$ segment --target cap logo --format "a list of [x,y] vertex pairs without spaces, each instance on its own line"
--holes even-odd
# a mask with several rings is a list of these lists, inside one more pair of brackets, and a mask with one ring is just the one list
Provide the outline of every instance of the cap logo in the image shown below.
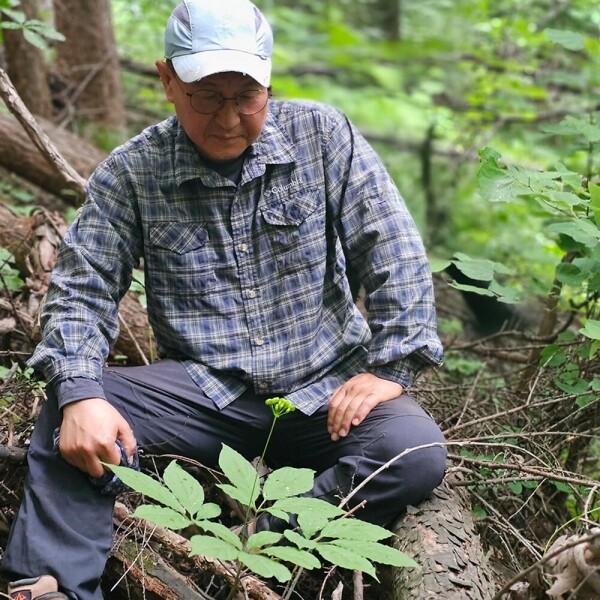
[[32,596],[30,591],[20,591],[11,594],[11,599],[14,600],[31,600]]

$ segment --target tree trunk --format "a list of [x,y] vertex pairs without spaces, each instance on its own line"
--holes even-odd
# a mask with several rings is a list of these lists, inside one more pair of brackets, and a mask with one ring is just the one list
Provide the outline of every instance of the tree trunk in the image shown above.
[[66,41],[58,45],[57,68],[72,85],[70,99],[76,111],[76,115],[86,121],[93,121],[117,130],[123,130],[126,122],[124,96],[121,83],[119,66],[111,15],[111,8],[109,0],[54,0],[56,29],[66,37]]
[[[64,176],[54,166],[49,164],[32,142],[16,119],[6,115],[0,114],[0,164],[8,170],[13,172],[42,188],[63,198],[72,205],[76,205],[79,199],[76,195],[65,193],[65,183]],[[100,162],[105,158],[106,154],[80,137],[39,118],[38,122],[66,160],[82,177],[87,178]]]
[[[47,70],[42,51],[25,40],[22,29],[3,29],[7,72],[19,95],[30,111],[37,116],[48,118],[52,116],[52,102],[47,80]],[[26,14],[27,19],[38,19],[38,0],[21,0],[19,10]]]

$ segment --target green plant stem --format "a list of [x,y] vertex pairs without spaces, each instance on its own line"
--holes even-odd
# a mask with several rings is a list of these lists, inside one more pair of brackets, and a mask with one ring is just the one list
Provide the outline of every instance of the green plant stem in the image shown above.
[[[232,600],[239,588],[239,584],[241,579],[242,563],[237,560],[237,568],[235,577],[226,600]],[[249,501],[246,511],[244,519],[242,532],[243,536],[242,542],[245,550],[248,536],[248,525],[250,517],[251,507]],[[259,465],[263,462],[278,416],[274,414],[273,420],[271,426],[268,436],[259,459]],[[259,478],[259,473],[257,469],[252,488],[250,498],[253,497]]]

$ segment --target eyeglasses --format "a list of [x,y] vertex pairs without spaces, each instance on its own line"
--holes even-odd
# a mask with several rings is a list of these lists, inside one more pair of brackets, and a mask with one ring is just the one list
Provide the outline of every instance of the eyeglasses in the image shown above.
[[200,89],[193,92],[185,92],[182,87],[182,91],[189,97],[191,106],[196,112],[203,114],[213,114],[220,110],[226,101],[230,100],[234,102],[235,109],[239,114],[246,115],[252,115],[261,111],[266,105],[270,94],[269,90],[265,88],[260,90],[248,90],[241,92],[233,97],[225,97],[220,93],[215,91]]

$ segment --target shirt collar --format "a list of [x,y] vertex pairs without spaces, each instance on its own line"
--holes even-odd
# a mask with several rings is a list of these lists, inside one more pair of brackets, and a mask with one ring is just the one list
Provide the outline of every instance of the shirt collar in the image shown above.
[[[254,177],[262,175],[267,164],[287,164],[296,162],[296,149],[277,123],[270,112],[258,140],[252,146],[248,159],[250,163],[248,171]],[[178,186],[188,180],[200,178],[203,184],[210,186],[222,185],[222,180],[218,174],[203,163],[196,149],[175,118],[173,116],[175,131],[175,178]]]

